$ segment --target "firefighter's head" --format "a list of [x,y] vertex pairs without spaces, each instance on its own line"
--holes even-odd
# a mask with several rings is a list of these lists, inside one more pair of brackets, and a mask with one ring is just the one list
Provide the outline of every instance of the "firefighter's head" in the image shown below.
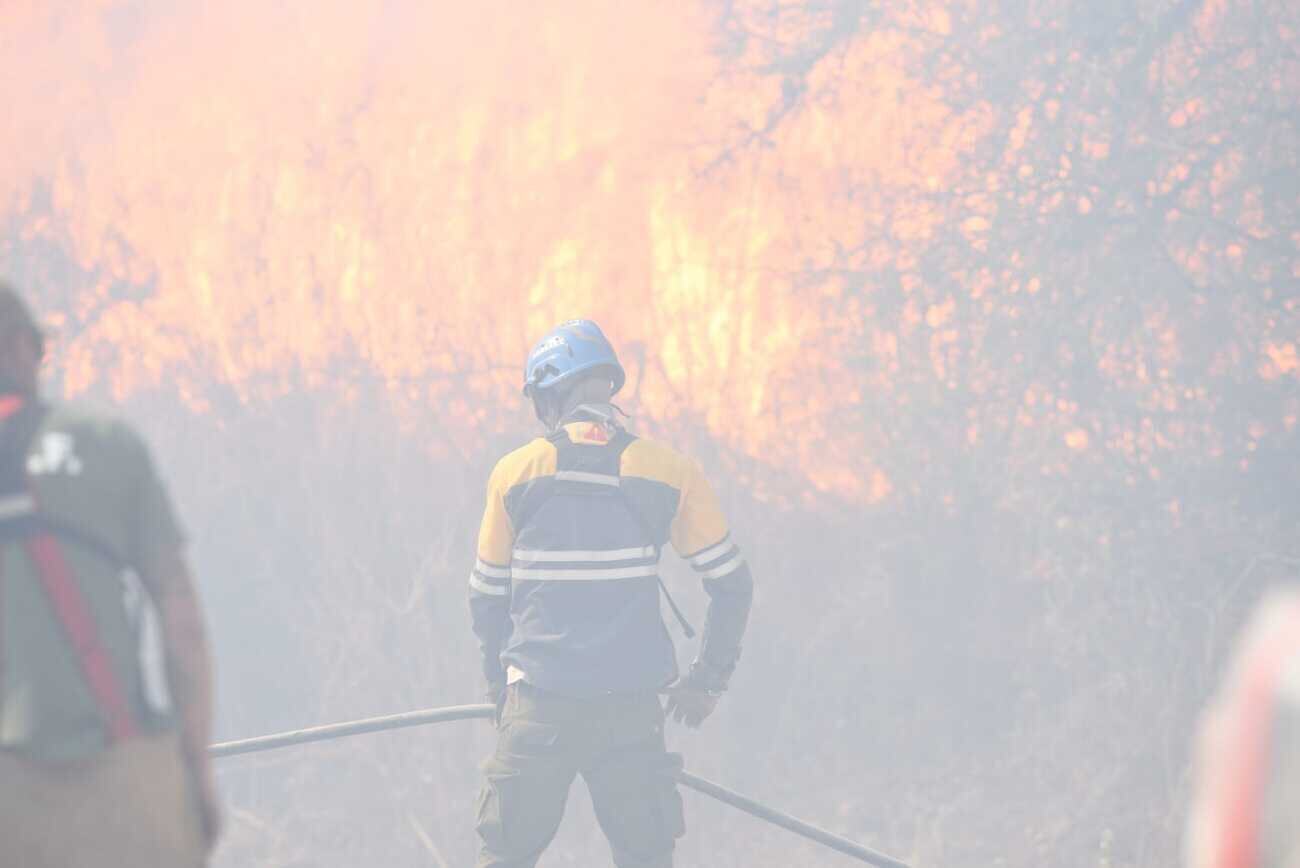
[[0,282],[0,390],[13,391],[23,394],[35,394],[39,367],[44,355],[44,337],[29,308],[17,291],[8,284]]
[[597,325],[589,320],[574,320],[562,324],[551,331],[532,349],[525,367],[524,392],[533,402],[538,418],[550,429],[554,429],[569,411],[584,403],[607,402],[624,386],[626,375],[611,344]]

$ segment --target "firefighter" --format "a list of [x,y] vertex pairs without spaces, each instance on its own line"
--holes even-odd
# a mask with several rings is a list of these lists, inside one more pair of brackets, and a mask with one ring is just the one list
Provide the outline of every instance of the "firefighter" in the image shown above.
[[[714,711],[738,660],[752,596],[750,569],[731,538],[716,496],[698,465],[664,445],[629,434],[613,401],[626,377],[610,343],[595,323],[581,319],[558,326],[535,347],[527,360],[524,389],[548,433],[503,458],[491,473],[469,593],[473,627],[479,641],[489,697],[498,707],[498,747],[484,765],[485,780],[478,799],[479,868],[523,868],[535,865],[559,827],[571,782],[581,772],[591,794],[595,813],[619,868],[666,868],[684,828],[682,804],[674,781],[682,760],[665,749],[664,724],[667,717],[696,728]],[[673,644],[661,615],[658,566],[662,549],[669,542],[697,571],[710,598],[700,650],[688,672],[679,676]]]
[[37,392],[44,337],[17,291],[0,283],[0,851],[2,864],[32,868],[137,868],[141,866],[203,866],[219,830],[218,808],[207,753],[211,706],[208,649],[196,594],[183,553],[183,536],[165,488],[141,439],[124,422],[63,405],[46,405]]

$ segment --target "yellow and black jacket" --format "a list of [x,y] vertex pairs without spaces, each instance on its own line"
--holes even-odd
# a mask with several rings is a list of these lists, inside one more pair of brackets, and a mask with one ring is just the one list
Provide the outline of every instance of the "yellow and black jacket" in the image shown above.
[[753,591],[749,568],[731,538],[717,498],[698,465],[664,445],[635,437],[615,425],[585,419],[568,423],[548,438],[540,438],[501,459],[491,475],[475,565],[470,577],[470,607],[489,683],[524,680],[537,687],[578,698],[662,688],[678,675],[674,647],[660,614],[658,566],[661,549],[668,542],[695,567],[710,598],[700,657],[718,669],[729,670],[738,658]]

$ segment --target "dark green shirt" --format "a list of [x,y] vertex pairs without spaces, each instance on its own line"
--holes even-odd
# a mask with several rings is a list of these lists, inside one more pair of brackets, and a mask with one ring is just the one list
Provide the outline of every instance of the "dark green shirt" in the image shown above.
[[[183,534],[145,443],[130,427],[117,419],[65,406],[53,407],[28,448],[27,470],[38,510],[110,546],[131,569],[126,570],[73,541],[62,540],[62,549],[97,624],[99,635],[139,722],[146,730],[169,727],[172,720],[158,614],[138,577],[140,570],[152,570],[183,544]],[[41,585],[40,579],[21,543],[0,543],[0,747],[47,761],[70,761],[90,755],[106,746],[109,734],[84,678],[79,661]]]

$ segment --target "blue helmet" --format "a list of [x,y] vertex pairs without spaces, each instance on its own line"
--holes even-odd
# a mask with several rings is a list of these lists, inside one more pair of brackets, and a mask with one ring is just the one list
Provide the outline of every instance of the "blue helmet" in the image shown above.
[[573,380],[581,373],[600,368],[608,368],[615,395],[625,385],[626,375],[612,346],[597,324],[589,320],[573,320],[559,325],[545,336],[532,350],[526,362],[524,392],[531,395],[536,391],[544,391]]

